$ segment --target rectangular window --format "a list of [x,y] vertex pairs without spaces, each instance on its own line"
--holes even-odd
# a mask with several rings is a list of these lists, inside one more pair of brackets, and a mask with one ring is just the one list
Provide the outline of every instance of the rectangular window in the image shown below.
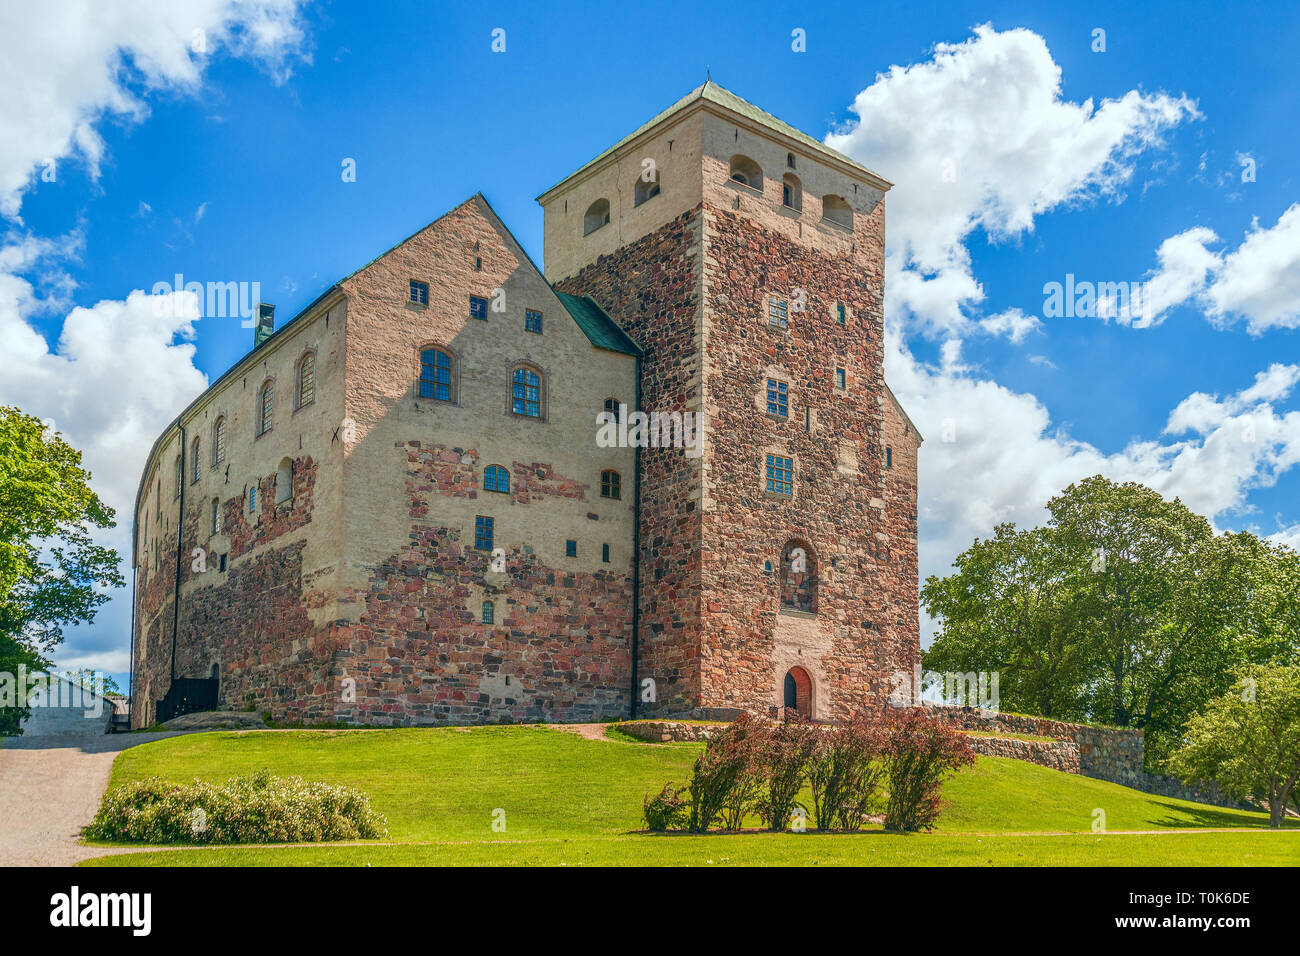
[[846,370],[840,366],[835,369],[835,387],[842,390],[846,388]]
[[412,279],[409,285],[409,297],[411,302],[415,304],[424,305],[428,305],[428,294],[429,288],[427,283],[422,282]]
[[774,379],[767,379],[767,409],[768,413],[788,418],[788,384]]
[[571,539],[566,541],[566,556],[571,557],[577,557],[577,541]]
[[541,334],[543,330],[543,317],[541,312],[536,310],[528,309],[525,312],[525,331]]
[[606,543],[602,545],[602,561],[605,563],[610,563],[610,545]]
[[788,327],[788,301],[775,296],[768,296],[768,316],[770,325],[784,329]]
[[481,621],[485,624],[494,624],[494,603],[491,601],[483,601],[482,608]]
[[791,458],[773,454],[766,454],[766,491],[787,495],[793,495],[793,462]]
[[837,302],[836,311],[836,317],[837,323],[842,325],[846,324],[846,308],[843,302]]
[[255,513],[256,509],[257,486],[250,486],[248,494],[249,508],[249,513]]
[[470,296],[470,317],[483,320],[487,320],[487,299],[475,296]]
[[220,518],[221,516],[219,499],[213,498],[211,504],[211,534],[215,535],[220,533]]
[[494,545],[494,518],[485,516],[476,516],[475,523],[475,549],[492,551]]
[[219,572],[225,572],[227,565],[227,554],[222,553],[219,557]]

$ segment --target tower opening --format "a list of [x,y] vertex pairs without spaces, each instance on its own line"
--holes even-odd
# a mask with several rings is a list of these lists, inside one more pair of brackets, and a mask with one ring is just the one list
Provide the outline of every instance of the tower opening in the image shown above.
[[794,711],[799,717],[808,720],[812,720],[812,684],[810,676],[804,668],[797,666],[790,669],[784,677],[783,696],[783,704],[786,709]]

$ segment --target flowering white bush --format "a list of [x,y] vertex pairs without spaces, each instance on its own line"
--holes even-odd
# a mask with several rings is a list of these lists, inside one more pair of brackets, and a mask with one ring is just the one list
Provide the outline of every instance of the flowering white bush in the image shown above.
[[174,784],[158,776],[117,788],[107,794],[96,817],[84,832],[91,839],[159,844],[174,843],[226,844],[329,841],[378,838],[387,835],[386,818],[371,808],[368,795],[348,787],[305,781],[299,777],[274,777],[265,769],[251,776],[233,777],[220,787],[197,779],[191,784]]

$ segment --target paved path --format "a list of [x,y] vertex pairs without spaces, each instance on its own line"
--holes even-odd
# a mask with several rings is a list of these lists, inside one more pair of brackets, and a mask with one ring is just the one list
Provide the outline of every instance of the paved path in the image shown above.
[[0,867],[72,865],[84,859],[115,852],[111,849],[83,847],[79,842],[80,829],[93,819],[107,785],[113,760],[123,749],[178,734],[171,732],[109,734],[93,736],[61,736],[5,738],[0,745]]

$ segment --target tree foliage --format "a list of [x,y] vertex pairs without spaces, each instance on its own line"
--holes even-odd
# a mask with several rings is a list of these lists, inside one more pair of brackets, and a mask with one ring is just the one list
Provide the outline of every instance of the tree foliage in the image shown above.
[[939,635],[924,660],[932,670],[999,671],[1002,708],[1069,720],[1089,720],[1145,730],[1148,754],[1157,765],[1167,757],[1189,717],[1228,686],[1233,668],[1243,664],[1295,660],[1300,616],[1300,555],[1247,533],[1215,535],[1206,518],[1138,483],[1115,483],[1098,476],[1071,485],[1048,503],[1049,521],[1044,527],[1022,530],[1006,523],[958,557],[954,575],[928,578],[920,596],[929,613],[942,621]]
[[1211,701],[1203,712],[1190,718],[1183,741],[1172,757],[1171,766],[1180,776],[1194,783],[1213,781],[1232,796],[1258,799],[1269,806],[1271,826],[1280,827],[1288,801],[1294,801],[1300,774],[1300,666],[1255,666],[1240,668],[1231,691]]
[[[93,620],[98,607],[108,599],[105,590],[123,585],[117,553],[93,541],[93,532],[114,527],[114,512],[90,489],[90,475],[81,467],[81,455],[56,433],[49,433],[41,421],[12,407],[0,406],[0,672],[16,674],[20,665],[32,671],[49,666],[45,655],[62,640],[65,625]],[[0,709],[0,733],[15,733],[28,708]]]

